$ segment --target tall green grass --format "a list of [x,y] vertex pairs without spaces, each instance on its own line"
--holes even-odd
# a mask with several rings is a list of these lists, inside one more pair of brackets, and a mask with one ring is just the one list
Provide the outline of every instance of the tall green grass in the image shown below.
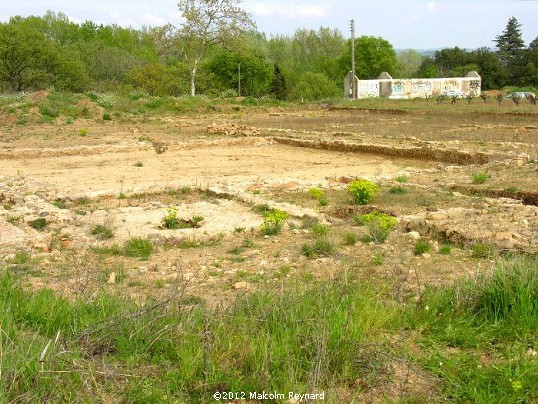
[[420,340],[428,353],[423,361],[425,367],[444,381],[445,394],[455,401],[468,402],[532,402],[538,398],[538,368],[535,357],[538,344],[538,258],[534,256],[510,257],[499,262],[494,270],[488,273],[483,273],[447,288],[433,290],[426,293],[420,306],[406,313],[409,327],[420,333]]
[[[215,391],[245,391],[310,392],[316,389],[334,393],[338,389],[356,392],[373,385],[382,392],[376,372],[388,372],[391,357],[405,358],[420,367],[436,381],[436,394],[440,401],[475,402],[531,402],[538,397],[538,368],[531,349],[536,349],[538,322],[538,271],[536,257],[514,257],[500,262],[496,270],[449,287],[427,291],[418,304],[398,305],[390,301],[380,286],[347,278],[307,284],[291,283],[284,288],[255,291],[240,298],[229,307],[209,308],[200,299],[191,297],[180,287],[168,298],[138,306],[129,300],[101,294],[86,300],[68,301],[47,290],[34,292],[22,288],[6,268],[0,278],[0,371],[0,402],[87,402],[104,399],[122,402],[210,402]],[[407,353],[395,343],[411,334],[419,353]],[[380,347],[369,351],[368,346]]]

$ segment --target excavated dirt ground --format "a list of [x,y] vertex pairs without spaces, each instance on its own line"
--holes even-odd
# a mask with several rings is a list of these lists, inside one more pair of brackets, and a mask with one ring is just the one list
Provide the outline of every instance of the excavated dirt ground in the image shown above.
[[[525,116],[434,113],[332,110],[321,108],[260,111],[232,114],[215,113],[198,117],[156,117],[107,123],[79,120],[73,125],[52,124],[32,126],[11,125],[0,128],[0,227],[0,261],[36,288],[51,287],[72,298],[101,288],[139,298],[160,294],[179,280],[189,282],[190,292],[212,303],[247,290],[280,285],[288,279],[324,279],[351,270],[389,285],[400,300],[419,296],[425,285],[446,283],[493,265],[496,254],[514,251],[538,254],[538,208],[531,202],[538,191],[538,119],[532,113]],[[362,242],[366,229],[355,225],[352,215],[376,209],[396,216],[400,224],[385,243]],[[366,178],[380,183],[382,190],[371,206],[354,207],[344,189],[353,178]],[[255,207],[263,204],[286,211],[291,216],[280,235],[267,237],[260,234],[263,217]],[[301,254],[302,245],[315,241],[315,222],[328,225],[327,239],[334,245],[334,253],[313,259]],[[156,248],[147,261],[123,255],[123,243],[134,237],[149,238]],[[178,206],[178,218],[203,217],[199,228],[170,230],[161,228],[170,206]],[[488,246],[496,253],[480,258],[473,257],[472,248],[477,242]],[[417,238],[429,241],[433,249],[422,256],[413,253]],[[325,190],[328,204],[322,205],[307,192],[312,186]],[[113,230],[113,237],[103,240],[91,232],[99,224]],[[472,174],[487,173],[487,182],[475,185]],[[33,219],[45,219],[46,225],[38,230],[31,226]],[[447,254],[440,246],[450,243],[453,249]],[[358,242],[343,242],[355,233]]]

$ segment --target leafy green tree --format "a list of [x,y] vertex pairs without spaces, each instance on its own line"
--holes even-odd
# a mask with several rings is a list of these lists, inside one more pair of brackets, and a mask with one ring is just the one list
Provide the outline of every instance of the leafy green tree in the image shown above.
[[128,81],[137,89],[146,92],[150,95],[156,96],[173,95],[178,95],[179,91],[177,87],[177,80],[175,79],[173,70],[160,63],[152,63],[141,66],[135,66],[128,74]]
[[271,85],[271,92],[275,97],[276,99],[281,100],[286,100],[288,91],[287,88],[286,79],[279,66],[275,62],[273,73],[273,79]]
[[320,73],[307,72],[301,76],[299,80],[293,89],[290,97],[297,100],[302,98],[306,101],[313,101],[328,98],[336,97],[341,94],[341,90],[328,78],[324,74]]
[[54,69],[54,64],[57,57],[57,53],[52,45],[41,32],[31,26],[22,19],[12,19],[9,23],[0,25],[0,79],[8,84],[12,92],[15,92],[45,86],[49,80],[49,75]]
[[522,72],[523,58],[525,47],[520,28],[521,26],[515,17],[511,17],[508,22],[505,29],[502,34],[496,36],[494,41],[497,47],[499,56],[507,72],[506,75],[509,83],[515,85],[519,84],[519,78]]
[[241,94],[247,96],[260,96],[268,91],[272,78],[272,70],[261,53],[254,49],[247,50],[243,52],[232,52],[222,49],[214,55],[211,59],[205,66],[215,77],[219,85],[221,90],[234,89],[238,89],[239,83],[239,68],[240,66],[241,84]]
[[415,50],[411,49],[405,49],[407,50],[400,51],[397,55],[397,66],[395,74],[395,77],[400,78],[411,78],[418,77],[418,72],[420,67],[422,63],[425,58],[421,53]]
[[506,81],[506,71],[504,68],[497,52],[492,51],[486,47],[482,47],[472,52],[472,59],[477,66],[477,72],[480,74],[482,83],[482,89],[487,90],[501,88]]
[[532,86],[538,86],[538,35],[530,44],[526,51],[524,55],[524,70],[522,76],[522,84]]
[[196,74],[200,64],[209,47],[218,44],[229,44],[233,39],[254,26],[250,17],[240,6],[240,0],[179,0],[178,7],[185,21],[178,32],[183,42],[182,53],[189,67],[191,90],[191,97],[196,95]]
[[[373,79],[378,77],[381,72],[385,71],[393,75],[397,67],[397,59],[396,54],[391,44],[383,38],[368,36],[362,36],[355,39],[355,56],[356,74],[359,79]],[[340,59],[340,65],[341,67],[340,76],[341,80],[350,69],[351,65],[351,46],[350,42],[348,48]]]
[[46,34],[47,25],[43,19],[36,17],[23,18],[15,17],[5,24],[0,24],[0,81],[6,83],[9,89],[14,92],[26,90],[40,89],[52,86],[62,89],[76,91],[83,90],[87,82],[87,76],[85,66],[81,62],[76,51],[60,44],[54,43]]

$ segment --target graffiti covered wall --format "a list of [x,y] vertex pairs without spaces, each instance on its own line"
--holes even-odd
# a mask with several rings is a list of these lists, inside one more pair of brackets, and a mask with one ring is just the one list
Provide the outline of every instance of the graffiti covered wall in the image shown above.
[[[481,85],[481,77],[473,71],[468,73],[466,77],[450,78],[398,79],[393,79],[386,73],[382,73],[381,78],[376,80],[358,80],[357,91],[357,98],[386,97],[393,99],[406,99],[423,98],[442,95],[461,97],[471,96],[475,97],[480,95]],[[349,88],[347,81],[352,77],[348,74],[345,81],[344,88]],[[345,91],[346,98],[352,98],[350,91]]]

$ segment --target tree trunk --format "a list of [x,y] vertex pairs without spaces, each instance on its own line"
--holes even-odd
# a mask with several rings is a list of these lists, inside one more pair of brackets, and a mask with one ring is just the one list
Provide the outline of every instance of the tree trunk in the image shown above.
[[193,67],[190,72],[190,77],[191,93],[191,97],[193,97],[196,95],[195,78],[197,67]]

